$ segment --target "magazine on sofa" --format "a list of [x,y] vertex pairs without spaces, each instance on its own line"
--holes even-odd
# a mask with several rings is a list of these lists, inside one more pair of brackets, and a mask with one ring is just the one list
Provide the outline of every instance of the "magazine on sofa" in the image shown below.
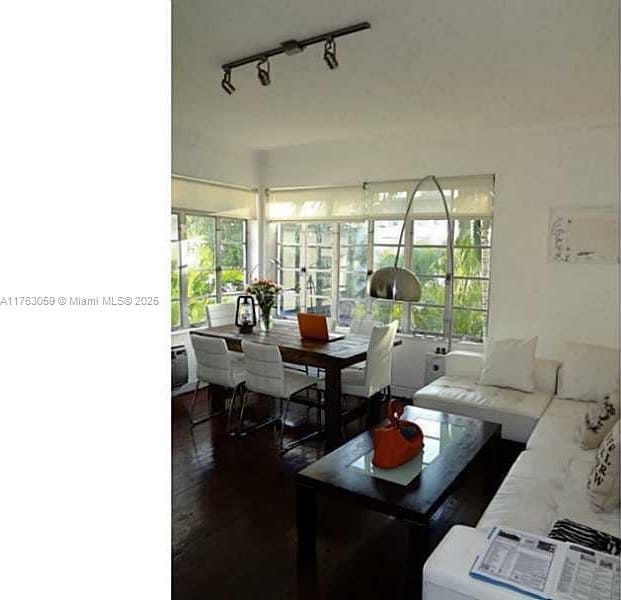
[[507,528],[495,527],[489,535],[486,546],[476,559],[470,572],[472,577],[515,590],[530,596],[547,600],[619,600],[620,572],[619,557],[595,551],[573,543],[556,540]]

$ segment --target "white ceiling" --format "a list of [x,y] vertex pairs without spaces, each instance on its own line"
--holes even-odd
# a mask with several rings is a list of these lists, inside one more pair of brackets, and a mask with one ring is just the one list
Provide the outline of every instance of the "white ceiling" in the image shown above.
[[[555,123],[610,123],[618,120],[619,60],[619,0],[247,0],[173,0],[173,116],[174,140],[186,135],[221,139],[224,143],[257,149],[410,130],[445,133],[458,129],[511,127]],[[322,60],[322,45],[314,46],[295,56],[280,55],[271,60],[272,86],[261,87],[253,64],[233,71],[232,80],[238,91],[230,97],[220,87],[223,63],[279,45],[285,39],[306,37],[367,19],[372,29],[337,40],[338,69],[330,71]]]

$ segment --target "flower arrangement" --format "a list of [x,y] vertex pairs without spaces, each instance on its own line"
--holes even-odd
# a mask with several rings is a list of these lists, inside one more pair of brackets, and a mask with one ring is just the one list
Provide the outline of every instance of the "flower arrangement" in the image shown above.
[[271,311],[275,303],[275,296],[282,291],[282,287],[269,279],[259,279],[252,282],[246,289],[246,293],[252,294],[256,299],[261,311],[261,317],[264,328],[266,331],[270,329],[271,321]]

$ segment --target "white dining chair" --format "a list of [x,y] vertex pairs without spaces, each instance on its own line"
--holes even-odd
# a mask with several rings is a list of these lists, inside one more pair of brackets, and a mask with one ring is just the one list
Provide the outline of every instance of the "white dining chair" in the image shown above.
[[[351,319],[349,326],[349,333],[352,335],[356,335],[368,338],[370,338],[374,327],[383,325],[380,321],[376,321],[372,319],[364,318],[366,319]],[[366,367],[366,361],[352,365],[351,369],[364,370]]]
[[226,343],[224,339],[213,338],[191,333],[190,337],[196,360],[196,374],[197,380],[189,415],[191,428],[212,418],[222,413],[222,411],[214,412],[195,420],[194,413],[200,383],[206,383],[210,385],[215,385],[234,390],[229,402],[227,421],[227,431],[229,431],[232,412],[235,401],[242,394],[246,373],[242,355],[228,350]]
[[[285,448],[283,443],[285,423],[290,403],[294,396],[317,385],[318,380],[303,373],[285,370],[279,346],[263,344],[242,340],[242,345],[247,376],[242,397],[242,406],[239,419],[239,433],[244,434],[266,426],[280,420],[279,450],[282,453],[313,437],[317,436],[319,432],[315,432],[299,439]],[[266,396],[280,400],[280,415],[269,419],[243,432],[243,421],[248,392]],[[299,398],[293,401],[306,405],[311,404],[317,408],[319,413],[319,429],[321,429],[321,402],[303,398]]]
[[207,324],[208,327],[217,327],[227,325],[235,324],[235,319],[237,306],[236,301],[231,303],[211,304],[206,304]]
[[381,326],[383,324],[381,322],[366,318],[364,319],[351,319],[349,326],[350,334],[354,335],[358,335],[370,338],[373,328],[377,326]]
[[[374,326],[371,333],[364,369],[346,368],[341,373],[341,394],[363,398],[367,400],[380,393],[390,402],[391,395],[392,350],[398,327],[398,320],[386,325]],[[322,392],[325,388],[325,380],[321,380],[318,387]]]

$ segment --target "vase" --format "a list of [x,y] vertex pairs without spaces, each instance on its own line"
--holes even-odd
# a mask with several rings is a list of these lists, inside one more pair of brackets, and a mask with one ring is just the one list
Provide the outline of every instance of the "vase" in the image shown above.
[[266,308],[261,307],[261,320],[260,318],[261,331],[265,332],[265,333],[269,332],[272,328],[271,307],[264,307]]

